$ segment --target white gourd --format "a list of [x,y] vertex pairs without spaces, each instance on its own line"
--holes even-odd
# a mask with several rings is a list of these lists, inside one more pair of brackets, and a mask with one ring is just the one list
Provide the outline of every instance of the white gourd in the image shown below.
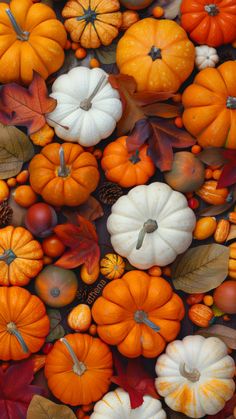
[[93,146],[109,136],[114,131],[117,121],[122,117],[122,106],[118,91],[112,87],[108,80],[108,74],[103,70],[99,68],[89,69],[86,67],[75,67],[67,73],[58,77],[52,86],[52,92],[50,96],[57,100],[57,105],[53,112],[47,114],[47,120],[48,124],[54,127],[57,136],[66,141],[77,142],[83,146],[88,147]]
[[223,409],[225,402],[232,397],[235,389],[235,385],[233,379],[235,368],[234,360],[227,353],[227,347],[224,342],[215,337],[205,338],[199,335],[185,337],[183,340],[177,340],[170,343],[166,348],[166,352],[157,358],[156,371],[158,377],[155,382],[158,393],[165,398],[165,402],[172,410],[184,413],[186,416],[194,418],[200,418],[206,415],[214,415]]
[[166,419],[166,414],[163,409],[160,401],[152,397],[148,396],[144,396],[144,400],[143,404],[139,407],[135,409],[131,409],[129,396],[127,392],[118,387],[117,389],[106,394],[101,400],[96,403],[94,409],[94,413],[90,417],[90,419]]
[[107,228],[111,236],[111,242],[115,251],[122,256],[126,257],[131,264],[139,269],[147,269],[155,265],[161,266],[165,266],[171,263],[176,259],[177,255],[183,253],[190,245],[192,241],[192,232],[195,226],[196,220],[194,213],[188,206],[185,196],[179,192],[173,190],[165,183],[156,182],[149,185],[143,185],[135,187],[126,195],[119,198],[116,203],[112,206],[112,211],[107,222]]
[[215,67],[219,60],[219,57],[215,48],[210,47],[206,45],[201,45],[203,46],[199,46],[195,47],[195,63],[198,69],[202,70],[208,67]]

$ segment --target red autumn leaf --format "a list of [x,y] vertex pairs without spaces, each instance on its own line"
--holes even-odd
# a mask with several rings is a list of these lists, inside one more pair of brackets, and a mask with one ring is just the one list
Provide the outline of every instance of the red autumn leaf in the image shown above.
[[114,363],[117,374],[117,376],[112,377],[112,382],[116,384],[122,388],[129,393],[131,408],[134,409],[142,405],[143,401],[145,400],[142,398],[146,395],[150,395],[154,398],[160,398],[156,391],[154,383],[154,378],[151,377],[143,367],[142,362],[140,358],[128,360],[126,367],[125,367],[119,355],[114,355]]
[[126,140],[127,147],[129,152],[133,152],[137,150],[147,141],[151,134],[151,128],[148,120],[146,119],[142,119],[138,121],[137,121],[133,130]]
[[43,395],[44,391],[40,386],[31,385],[32,380],[34,379],[34,375],[33,371],[34,367],[34,363],[32,360],[28,360],[12,364],[11,366],[4,371],[0,368],[0,415],[1,419],[19,419],[26,418],[28,406],[34,394],[38,394]]
[[223,154],[223,156],[226,160],[226,162],[223,168],[217,187],[219,188],[223,188],[229,186],[230,186],[236,183],[236,150],[230,149],[232,150],[224,150],[222,154]]
[[27,126],[29,135],[41,129],[45,125],[46,121],[45,115],[48,113],[53,111],[56,106],[56,100],[49,97],[46,84],[43,78],[38,74],[34,72],[34,77],[28,89],[21,86],[16,83],[5,84],[2,88],[0,94],[0,121],[5,125]]
[[78,225],[69,223],[62,224],[55,227],[54,231],[67,248],[69,246],[69,251],[68,249],[54,265],[67,269],[73,269],[81,265],[81,264],[85,264],[88,271],[90,273],[99,261],[100,255],[100,251],[98,243],[98,237],[95,228],[91,222],[82,217],[83,216],[77,215]]
[[214,415],[209,415],[205,418],[208,419],[225,419],[229,417],[233,412],[233,411],[236,406],[236,394],[234,394],[232,398],[228,401],[226,403],[223,409],[218,414]]
[[77,216],[80,215],[90,221],[94,221],[104,215],[104,212],[102,207],[100,203],[97,199],[92,196],[89,196],[88,200],[83,204],[77,207],[71,208],[65,207],[62,211],[63,215],[67,218],[67,221],[73,223],[77,224]]

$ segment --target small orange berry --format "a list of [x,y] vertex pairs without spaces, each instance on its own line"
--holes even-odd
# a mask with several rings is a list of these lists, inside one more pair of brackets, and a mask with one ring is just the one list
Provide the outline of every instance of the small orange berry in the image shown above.
[[87,53],[86,49],[85,49],[81,47],[80,46],[77,50],[76,48],[75,54],[76,58],[80,60],[84,59],[86,57]]
[[176,117],[174,121],[176,126],[179,128],[182,128],[183,126],[183,121],[181,117]]
[[7,180],[7,184],[10,188],[14,188],[15,187],[17,183],[16,178],[10,178]]
[[162,7],[158,6],[154,7],[152,10],[152,14],[155,18],[159,18],[163,16],[164,14],[164,9]]
[[42,243],[42,246],[44,254],[52,258],[56,258],[60,256],[64,253],[65,249],[65,247],[64,245],[58,237],[58,236],[54,234],[45,238]]
[[182,102],[182,95],[179,93],[178,93],[174,95],[172,99],[174,101],[172,102],[178,103]]
[[205,179],[210,180],[208,179],[212,179],[213,173],[213,172],[210,168],[206,168],[208,169],[205,169]]
[[91,326],[89,328],[89,334],[93,336],[95,336],[97,333],[97,326],[95,324],[91,324]]
[[169,277],[171,276],[171,268],[168,266],[166,266],[162,268],[162,274]]
[[21,184],[25,184],[27,181],[29,177],[29,172],[28,170],[24,170],[20,172],[16,177],[16,179],[17,183]]
[[90,61],[90,68],[98,68],[100,67],[100,63],[96,58],[92,58]]
[[15,202],[19,205],[23,207],[27,208],[31,206],[37,202],[38,198],[37,194],[34,191],[30,185],[21,185],[16,188],[13,194]]
[[71,45],[72,50],[77,50],[80,46],[80,44],[76,42],[72,42]]
[[72,45],[70,40],[68,38],[65,46],[64,49],[67,50],[71,49],[71,47]]
[[102,150],[98,149],[95,149],[93,153],[94,157],[98,160],[100,160],[101,159],[103,154]]
[[224,315],[223,318],[224,321],[230,321],[231,320],[230,316],[226,315]]
[[202,151],[202,147],[200,145],[196,144],[197,145],[193,145],[191,149],[191,152],[194,154],[198,154]]
[[43,256],[43,261],[44,265],[49,265],[53,263],[53,259],[50,257],[46,255]]
[[151,276],[160,277],[162,273],[162,271],[160,267],[158,266],[154,266],[148,269],[148,274]]
[[1,203],[6,200],[8,199],[10,193],[9,188],[6,182],[7,181],[1,180],[0,181],[0,203]]
[[213,305],[214,301],[212,296],[210,295],[205,295],[203,299],[203,303],[207,306],[209,306],[209,307]]
[[213,171],[213,179],[215,180],[219,180],[220,177],[222,173],[222,170],[218,169],[217,169]]
[[94,403],[89,403],[91,404],[85,405],[82,406],[82,410],[85,412],[89,412],[93,409],[94,405]]

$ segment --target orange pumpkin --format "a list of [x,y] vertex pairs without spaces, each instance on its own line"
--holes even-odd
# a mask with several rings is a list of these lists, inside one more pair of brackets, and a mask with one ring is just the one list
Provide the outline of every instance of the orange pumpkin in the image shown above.
[[171,91],[176,92],[191,73],[194,67],[195,51],[194,45],[189,40],[185,31],[176,22],[168,20],[158,20],[151,18],[145,18],[136,23],[129,28],[119,42],[117,49],[117,64],[121,73],[133,76],[136,80],[139,91]]
[[102,45],[109,45],[118,34],[119,33],[119,29],[122,23],[122,16],[120,10],[120,4],[118,0],[111,0],[107,1],[101,0],[93,0],[92,2],[89,0],[74,0],[72,1],[68,1],[62,11],[62,16],[66,19],[64,24],[66,29],[70,34],[72,41],[80,43],[81,46],[85,48],[97,48]]
[[14,286],[12,287],[0,287],[0,305],[1,309],[0,316],[0,359],[6,361],[11,359],[14,360],[19,360],[29,357],[31,353],[38,352],[44,343],[46,337],[49,332],[49,319],[46,313],[45,306],[39,298],[29,293],[26,289]]
[[79,332],[83,332],[89,329],[92,320],[90,307],[86,304],[80,304],[76,306],[70,311],[70,312],[67,318],[68,326],[69,324],[70,328],[74,330]]
[[14,285],[23,286],[28,284],[31,278],[35,277],[43,267],[43,252],[40,243],[34,239],[32,235],[27,229],[20,227],[8,226],[0,230],[0,285]]
[[138,150],[132,153],[128,151],[126,142],[127,136],[124,136],[108,144],[104,151],[101,163],[102,167],[105,172],[106,178],[111,181],[117,183],[121,186],[126,188],[147,183],[150,177],[154,175],[155,171],[155,166],[151,158],[147,155],[148,145],[144,145]]
[[67,335],[63,338],[56,342],[53,348],[47,357],[45,368],[45,374],[48,381],[48,385],[53,394],[64,403],[72,405],[86,405],[99,400],[108,389],[110,384],[110,380],[112,375],[112,357],[111,352],[108,346],[98,338],[94,338],[86,334],[75,333]]
[[62,65],[64,61],[64,48],[67,39],[65,30],[62,23],[56,19],[56,15],[52,8],[40,3],[35,4],[30,0],[12,0],[9,4],[0,2],[0,24],[1,28],[0,41],[0,82],[3,83],[15,82],[29,84],[33,78],[33,71],[37,72],[45,79],[52,73],[58,70]]
[[208,327],[210,322],[214,316],[213,312],[210,307],[207,306],[203,304],[193,304],[190,308],[188,314],[191,321],[196,325],[200,327]]
[[227,200],[231,201],[231,195],[229,195],[229,192],[227,188],[223,188],[217,189],[217,181],[211,180],[205,181],[201,188],[196,191],[196,194],[204,201],[209,204],[214,205],[220,205],[224,204]]
[[182,98],[183,105],[185,109],[183,115],[183,122],[186,128],[193,136],[197,137],[198,143],[203,147],[217,147],[236,148],[236,85],[235,81],[236,65],[236,61],[228,61],[216,68],[207,68],[199,72],[195,78],[193,83],[185,89]]
[[91,193],[96,189],[99,179],[99,173],[97,167],[97,162],[95,158],[91,153],[85,152],[79,144],[65,143],[61,144],[57,143],[51,143],[43,148],[40,154],[35,155],[31,161],[29,166],[30,178],[30,183],[35,192],[41,195],[46,202],[52,205],[59,206],[67,205],[68,206],[76,206],[86,201]]
[[117,345],[119,351],[127,357],[133,358],[142,355],[148,358],[156,357],[164,350],[166,343],[172,341],[178,335],[180,328],[180,322],[184,315],[184,306],[179,296],[175,294],[167,281],[160,277],[153,277],[144,272],[135,270],[128,272],[120,279],[116,279],[107,284],[103,290],[102,296],[97,299],[94,304],[92,310],[92,315],[98,326],[97,330],[99,335],[103,341],[111,345]]

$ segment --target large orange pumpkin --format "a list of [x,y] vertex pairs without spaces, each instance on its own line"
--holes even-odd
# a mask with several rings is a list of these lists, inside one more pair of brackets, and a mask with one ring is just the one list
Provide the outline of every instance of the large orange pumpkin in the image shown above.
[[61,22],[56,19],[56,15],[52,8],[40,3],[33,4],[32,0],[12,0],[9,4],[0,2],[0,82],[3,83],[15,82],[29,84],[33,78],[33,71],[37,72],[45,79],[52,73],[56,71],[62,66],[64,59],[64,47],[66,43],[66,32]]
[[182,301],[178,295],[174,293],[168,282],[162,278],[149,276],[147,273],[140,271],[130,271],[124,275],[121,279],[114,280],[105,286],[101,297],[97,299],[92,308],[92,315],[95,321],[98,325],[97,331],[102,340],[111,345],[116,345],[121,353],[127,357],[133,358],[142,355],[148,358],[155,357],[163,351],[167,342],[172,341],[178,335],[180,328],[180,322],[184,315],[184,306]]
[[187,130],[196,137],[199,143],[203,147],[217,147],[236,148],[236,83],[235,79],[236,69],[236,61],[228,61],[216,68],[207,68],[199,72],[191,85],[186,88],[183,94],[182,99],[185,110],[183,114],[183,122]]
[[130,75],[134,77],[137,83],[139,91],[147,90],[150,91],[177,91],[181,85],[191,73],[194,67],[195,51],[194,46],[187,36],[186,32],[176,22],[169,20],[157,20],[150,18],[146,18],[139,21],[130,27],[118,43],[117,54],[117,64],[121,73]]
[[105,394],[109,387],[112,374],[112,357],[111,352],[108,346],[98,338],[94,338],[86,334],[75,333],[67,335],[59,341],[56,342],[53,348],[47,357],[45,368],[45,374],[48,381],[48,385],[53,394],[64,403],[72,405],[86,405],[98,400]]
[[30,183],[35,192],[42,195],[43,199],[48,203],[52,205],[61,206],[65,205],[70,206],[76,206],[86,201],[91,193],[96,189],[99,179],[99,173],[97,167],[97,162],[94,156],[90,152],[85,152],[79,144],[65,143],[61,144],[57,143],[51,143],[43,148],[40,154],[34,156],[29,165]]
[[19,360],[29,357],[31,353],[38,352],[44,343],[46,337],[49,332],[49,319],[46,313],[45,306],[39,298],[29,293],[26,289],[14,286],[12,287],[0,287],[0,359],[5,361],[10,360]]
[[40,243],[34,239],[32,235],[27,229],[20,227],[8,226],[0,230],[0,285],[14,285],[23,286],[28,284],[31,278],[35,277],[43,267],[43,252]]

